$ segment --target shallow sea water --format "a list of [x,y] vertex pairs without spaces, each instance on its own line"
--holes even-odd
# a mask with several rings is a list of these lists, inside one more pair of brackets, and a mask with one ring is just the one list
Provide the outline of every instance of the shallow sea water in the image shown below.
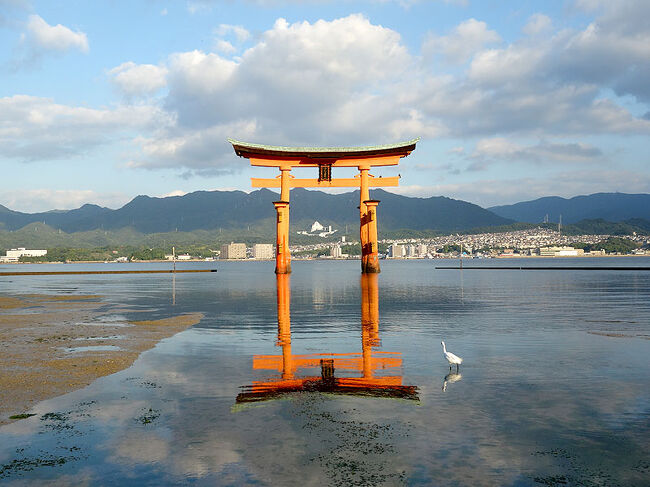
[[[358,261],[294,261],[291,277],[277,280],[271,262],[218,262],[181,265],[219,269],[217,274],[48,276],[1,278],[0,293],[98,294],[116,312],[101,319],[116,324],[116,335],[127,319],[155,319],[191,312],[205,313],[198,325],[163,341],[145,353],[128,369],[98,380],[86,388],[36,405],[34,416],[0,428],[0,484],[123,485],[503,485],[522,486],[545,485],[650,485],[650,271],[435,270],[436,265],[457,265],[457,261],[381,261],[382,273],[375,279],[361,279]],[[498,261],[498,265],[650,265],[649,258]],[[464,360],[457,374],[442,357],[441,340]],[[102,264],[85,268],[123,268]],[[490,266],[491,260],[471,263]]]

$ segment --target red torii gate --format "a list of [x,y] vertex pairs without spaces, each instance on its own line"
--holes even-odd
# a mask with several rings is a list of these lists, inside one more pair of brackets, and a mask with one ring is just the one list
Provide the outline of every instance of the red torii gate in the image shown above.
[[[368,173],[372,166],[383,166],[398,165],[400,158],[408,156],[415,148],[419,138],[409,141],[395,144],[366,147],[284,147],[255,144],[228,139],[238,156],[248,158],[253,166],[277,167],[280,171],[279,178],[251,178],[253,187],[281,188],[280,200],[273,203],[277,213],[276,266],[275,273],[286,274],[291,272],[289,245],[289,224],[290,188],[294,187],[358,187],[360,191],[360,237],[362,253],[361,267],[363,273],[380,273],[378,258],[377,229],[377,206],[380,201],[369,199],[369,187],[393,187],[399,185],[399,177],[374,177]],[[290,172],[293,167],[319,167],[319,179],[298,179],[291,176]],[[332,179],[332,167],[358,167],[359,175],[353,178]]]

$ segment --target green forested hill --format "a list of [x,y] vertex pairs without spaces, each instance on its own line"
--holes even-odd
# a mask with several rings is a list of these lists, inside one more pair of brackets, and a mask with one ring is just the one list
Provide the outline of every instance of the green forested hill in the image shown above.
[[575,223],[584,220],[602,219],[611,222],[619,222],[636,218],[650,220],[650,194],[602,193],[577,196],[572,198],[546,197],[510,205],[493,206],[488,209],[496,214],[519,222],[540,223],[547,217],[550,222],[559,222],[561,214],[563,224]]
[[[144,196],[138,196],[120,209],[115,210],[87,204],[76,210],[28,214],[8,210],[0,212],[0,225],[6,230],[18,230],[31,223],[39,222],[53,228],[68,233],[98,230],[113,231],[129,228],[141,233],[190,232],[201,230],[225,230],[246,229],[250,226],[263,226],[274,218],[274,208],[272,202],[279,198],[279,194],[264,189],[247,193],[240,191],[200,191],[177,197],[155,198]],[[379,207],[380,227],[386,230],[406,228],[417,230],[460,231],[479,226],[507,225],[511,221],[498,216],[474,204],[443,197],[411,198],[379,190],[371,191],[371,197],[382,201]],[[359,192],[352,192],[337,195],[295,188],[291,193],[291,221],[294,228],[305,228],[314,221],[340,228],[346,225],[358,225]]]

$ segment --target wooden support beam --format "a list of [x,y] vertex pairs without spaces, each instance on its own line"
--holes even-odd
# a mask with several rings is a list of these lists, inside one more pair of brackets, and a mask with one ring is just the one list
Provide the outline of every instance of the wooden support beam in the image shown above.
[[[316,368],[320,367],[320,361],[324,358],[334,360],[334,367],[338,370],[350,370],[363,371],[364,367],[364,358],[362,353],[351,353],[347,354],[328,354],[294,355],[291,357],[293,369]],[[402,364],[402,359],[399,353],[392,353],[376,351],[372,351],[371,366],[372,370],[381,370],[394,367],[400,367]],[[253,359],[253,368],[256,370],[272,370],[283,371],[283,355],[255,355]]]
[[398,165],[401,157],[405,157],[409,153],[394,154],[383,156],[357,157],[351,158],[340,158],[336,159],[330,158],[324,158],[310,157],[301,158],[281,156],[259,156],[253,155],[247,156],[252,166],[271,167],[291,166],[292,167],[317,167],[322,163],[330,164],[334,167],[359,167],[360,165],[373,166],[383,166]]
[[[320,181],[317,179],[310,179],[290,178],[289,183],[290,187],[295,188],[319,187],[323,188],[332,187],[360,187],[360,178],[340,178],[329,181]],[[368,177],[368,185],[371,187],[395,187],[399,186],[399,177]],[[257,188],[265,187],[268,188],[281,188],[281,180],[278,178],[251,178],[252,187]]]

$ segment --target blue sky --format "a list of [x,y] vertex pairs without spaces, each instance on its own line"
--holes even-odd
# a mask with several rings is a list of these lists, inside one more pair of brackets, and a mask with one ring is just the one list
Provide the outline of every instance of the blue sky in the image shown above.
[[[199,0],[63,1],[0,0],[0,205],[27,212],[74,208],[88,202],[118,208],[139,194],[159,196],[218,189],[251,191],[249,177],[270,177],[275,174],[236,157],[225,138],[280,145],[349,146],[382,144],[422,137],[417,149],[397,167],[374,171],[378,175],[402,174],[399,192],[411,196],[443,195],[487,206],[556,195],[568,197],[597,192],[650,192],[649,143],[650,123],[650,1],[568,0],[564,2],[441,0]],[[313,177],[305,170],[298,177]]]

